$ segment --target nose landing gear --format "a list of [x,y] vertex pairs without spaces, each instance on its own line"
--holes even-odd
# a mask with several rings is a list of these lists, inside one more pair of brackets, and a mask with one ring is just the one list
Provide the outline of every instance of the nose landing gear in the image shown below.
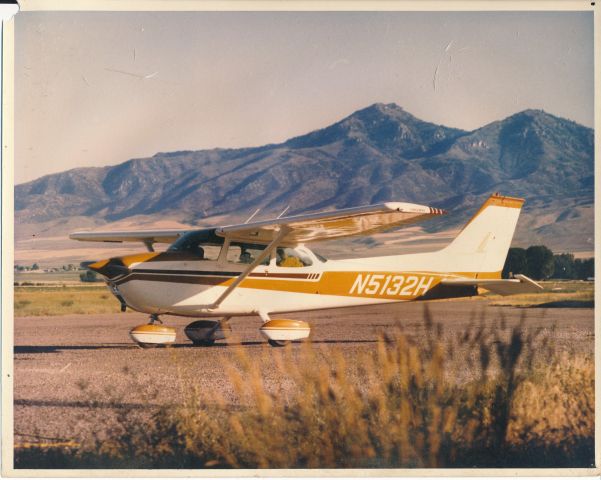
[[132,339],[135,342],[142,348],[152,348],[161,345],[169,345],[174,343],[176,336],[176,328],[163,325],[157,314],[151,314],[150,316],[149,323],[136,326],[129,332]]

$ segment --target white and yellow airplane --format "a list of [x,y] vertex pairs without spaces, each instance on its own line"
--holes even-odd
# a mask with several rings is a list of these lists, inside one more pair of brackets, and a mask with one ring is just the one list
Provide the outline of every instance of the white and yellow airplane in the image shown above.
[[[175,342],[175,329],[161,324],[158,316],[165,314],[189,317],[221,317],[220,320],[197,320],[186,327],[185,332],[195,345],[211,345],[216,340],[225,338],[230,328],[227,322],[232,316],[257,315],[264,321],[261,332],[273,346],[308,337],[311,327],[304,321],[270,318],[276,314],[331,308],[421,300],[475,296],[479,287],[503,295],[540,291],[542,287],[522,274],[510,279],[501,279],[501,273],[524,200],[493,194],[484,204],[450,244],[441,250],[423,253],[337,260],[327,260],[307,248],[307,243],[373,233],[418,222],[447,212],[418,204],[393,202],[321,213],[285,217],[272,220],[199,230],[172,230],[123,232],[77,232],[70,235],[73,240],[107,242],[144,242],[149,252],[97,261],[86,266],[104,276],[109,287],[122,306],[150,314],[150,322],[130,330],[130,336],[143,347]],[[154,252],[153,243],[172,243],[165,252]]]

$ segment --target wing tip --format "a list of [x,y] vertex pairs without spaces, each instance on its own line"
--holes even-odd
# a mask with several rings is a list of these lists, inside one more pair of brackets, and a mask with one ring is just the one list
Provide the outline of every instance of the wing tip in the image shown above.
[[412,213],[420,213],[432,215],[443,215],[448,214],[448,211],[443,209],[428,206],[417,204],[402,202],[385,202],[383,205],[389,210],[401,212]]
[[515,197],[507,196],[503,195],[498,192],[495,192],[489,197],[483,206],[488,206],[492,205],[511,208],[521,208],[525,202],[524,198]]
[[435,215],[444,215],[448,214],[448,211],[446,210],[433,207],[428,207],[430,210],[430,214]]

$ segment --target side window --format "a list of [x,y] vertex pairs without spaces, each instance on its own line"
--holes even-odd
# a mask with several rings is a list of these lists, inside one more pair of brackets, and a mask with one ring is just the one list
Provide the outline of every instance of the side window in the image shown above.
[[209,244],[200,242],[190,242],[181,248],[177,250],[171,250],[176,251],[185,252],[193,255],[198,260],[202,260],[215,261],[218,259],[222,246],[220,245]]
[[221,246],[202,244],[197,246],[198,251],[199,259],[204,260],[216,261],[218,259],[221,248]]
[[[227,254],[227,262],[239,264],[252,264],[260,254],[264,250],[265,246],[248,244],[232,243],[229,247]],[[269,256],[261,262],[261,265],[269,265]]]
[[276,265],[280,267],[303,267],[312,265],[311,259],[292,248],[277,248],[276,253]]

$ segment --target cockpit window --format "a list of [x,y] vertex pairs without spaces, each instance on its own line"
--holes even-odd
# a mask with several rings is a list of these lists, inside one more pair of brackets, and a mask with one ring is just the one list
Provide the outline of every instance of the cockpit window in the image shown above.
[[328,261],[325,257],[314,251],[312,251],[316,258],[323,263],[327,262]]
[[[231,263],[244,264],[249,264],[253,263],[266,247],[265,245],[250,244],[237,242],[232,242],[228,248],[227,257],[227,261]],[[269,256],[261,262],[261,265],[269,265]]]
[[277,248],[276,253],[276,265],[280,267],[304,267],[312,265],[312,261],[310,258],[299,251],[293,248]]
[[215,235],[214,230],[200,230],[186,233],[170,246],[167,251],[174,252],[183,252],[192,254],[200,260],[217,260],[224,241],[224,239]]

